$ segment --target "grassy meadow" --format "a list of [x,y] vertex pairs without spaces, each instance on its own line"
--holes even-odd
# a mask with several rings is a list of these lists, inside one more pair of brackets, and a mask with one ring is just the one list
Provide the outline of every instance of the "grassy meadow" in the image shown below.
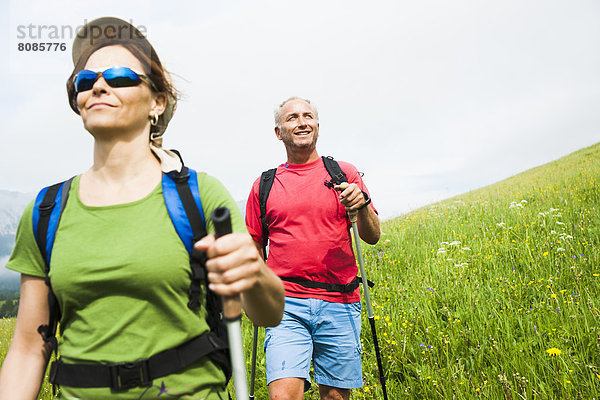
[[[375,246],[363,245],[367,274],[377,284],[371,291],[390,399],[600,399],[600,293],[600,143],[556,161],[528,171],[498,183],[415,211],[382,224],[382,240]],[[365,314],[362,327],[364,388],[353,391],[352,399],[382,399],[369,324]],[[268,399],[264,377],[263,329],[260,333],[255,397],[259,399]],[[0,361],[4,357],[15,320],[1,320],[0,325]],[[252,328],[248,320],[244,320],[245,342],[249,366]],[[318,399],[318,392],[314,384],[304,399]],[[41,398],[50,399],[50,392],[45,384]]]
[[[593,399],[600,393],[600,187],[600,143],[556,161],[528,171],[498,183],[424,208],[384,223],[382,241],[367,250],[366,262],[371,279],[378,283],[373,296],[377,306],[378,327],[383,349],[390,398],[431,399]],[[374,398],[379,389],[367,318],[363,324],[365,388],[353,396],[357,399]]]

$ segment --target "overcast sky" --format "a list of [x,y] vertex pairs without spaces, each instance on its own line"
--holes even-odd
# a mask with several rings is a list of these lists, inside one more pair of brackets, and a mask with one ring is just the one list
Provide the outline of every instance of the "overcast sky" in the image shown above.
[[[293,95],[309,98],[318,106],[320,118],[319,153],[354,163],[362,173],[381,216],[389,218],[419,206],[492,183],[600,141],[600,1],[519,0],[484,1],[215,1],[52,1],[2,0],[0,47],[0,73],[2,117],[0,171],[0,189],[36,192],[42,187],[86,170],[91,165],[92,139],[68,105],[64,84],[72,68],[70,30],[100,16],[114,15],[144,27],[165,66],[174,74],[175,82],[183,97],[165,136],[165,147],[180,149],[188,165],[216,176],[225,184],[237,201],[246,199],[252,183],[262,171],[285,161],[284,146],[274,137],[273,108],[282,100]],[[19,42],[65,42],[66,51],[18,52]]]

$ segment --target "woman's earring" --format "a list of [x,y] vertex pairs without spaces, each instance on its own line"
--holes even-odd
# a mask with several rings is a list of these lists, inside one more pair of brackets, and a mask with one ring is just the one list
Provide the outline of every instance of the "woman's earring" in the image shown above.
[[150,121],[152,126],[156,126],[158,124],[159,118],[158,114],[153,112],[150,117]]

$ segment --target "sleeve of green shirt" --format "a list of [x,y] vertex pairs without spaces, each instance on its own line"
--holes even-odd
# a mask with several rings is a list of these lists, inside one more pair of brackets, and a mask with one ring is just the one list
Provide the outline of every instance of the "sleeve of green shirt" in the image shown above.
[[25,274],[40,277],[45,277],[45,264],[34,237],[32,217],[33,209],[33,200],[25,209],[19,223],[16,234],[15,245],[6,267],[7,268]]

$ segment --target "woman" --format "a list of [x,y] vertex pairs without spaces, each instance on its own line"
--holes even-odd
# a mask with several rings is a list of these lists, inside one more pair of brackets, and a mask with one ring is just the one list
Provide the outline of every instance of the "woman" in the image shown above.
[[[161,182],[164,173],[182,170],[181,161],[175,153],[162,149],[161,137],[168,124],[176,105],[175,91],[152,46],[135,27],[119,19],[106,17],[90,22],[80,31],[73,44],[74,70],[67,84],[70,105],[81,117],[85,128],[94,138],[93,167],[73,179],[53,247],[49,277],[61,311],[59,352],[62,363],[76,370],[83,365],[99,365],[102,373],[127,368],[128,364],[180,346],[208,332],[205,306],[195,309],[187,307],[190,282],[190,260],[188,252],[173,228],[163,197]],[[231,196],[217,180],[205,174],[197,174],[204,216],[219,206],[230,207],[234,233],[215,240],[214,235],[207,236],[195,245],[196,249],[206,252],[209,287],[219,295],[240,294],[246,313],[255,324],[269,326],[278,324],[283,311],[283,289],[280,281],[264,264],[244,226],[243,220]],[[48,323],[49,315],[44,260],[36,244],[32,224],[33,205],[29,204],[19,224],[15,248],[7,267],[22,274],[20,303],[13,341],[0,372],[0,399],[36,399],[52,349],[37,332],[39,326]],[[130,388],[121,381],[127,374],[116,373],[116,387],[78,387],[56,380],[61,386],[60,397],[67,399],[130,399],[153,398],[226,399],[225,374],[207,356],[180,369]],[[62,365],[57,377],[68,373]],[[207,220],[207,231],[212,231],[212,224]]]

